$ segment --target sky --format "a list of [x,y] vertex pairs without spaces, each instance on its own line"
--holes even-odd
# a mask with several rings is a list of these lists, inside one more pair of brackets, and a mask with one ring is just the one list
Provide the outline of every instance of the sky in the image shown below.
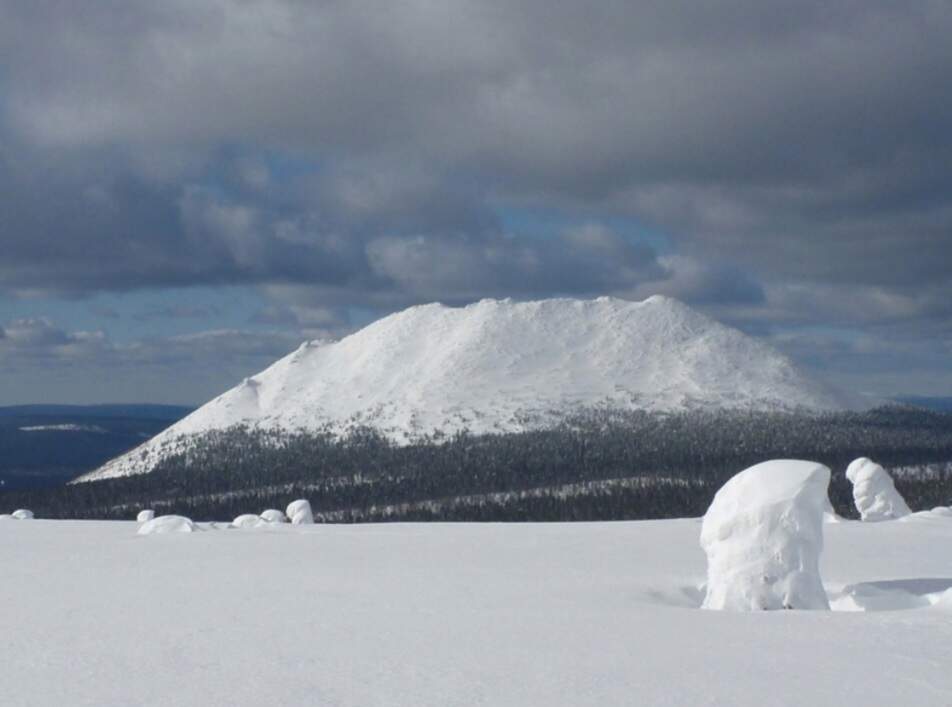
[[952,3],[936,1],[651,0],[557,3],[546,0],[163,0],[0,0],[0,403],[203,402],[312,338],[337,338],[395,310],[434,300],[457,306],[486,297],[672,296],[776,346],[819,377],[872,395],[952,394]]

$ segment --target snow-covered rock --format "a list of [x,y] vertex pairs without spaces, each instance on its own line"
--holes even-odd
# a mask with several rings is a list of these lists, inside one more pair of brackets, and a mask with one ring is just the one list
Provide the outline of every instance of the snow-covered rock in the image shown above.
[[259,517],[262,520],[268,523],[287,523],[288,519],[285,513],[277,509],[269,509],[262,512]]
[[250,514],[243,514],[236,517],[232,522],[231,526],[238,528],[252,528],[260,525],[266,523],[259,515],[248,513]]
[[862,401],[833,390],[799,371],[785,356],[761,341],[719,323],[672,298],[656,296],[640,302],[604,297],[593,300],[555,299],[532,302],[484,300],[461,309],[434,304],[413,307],[377,321],[336,343],[310,342],[204,406],[142,446],[79,479],[86,480],[149,472],[164,456],[182,451],[193,436],[241,424],[264,430],[328,430],[341,435],[356,426],[369,426],[401,443],[435,431],[506,432],[549,426],[585,406],[662,411],[693,409],[838,409],[863,405]]
[[189,518],[178,515],[162,515],[154,518],[142,524],[137,531],[139,535],[144,535],[174,533],[188,533],[196,531],[198,528]]
[[286,510],[286,514],[292,524],[298,525],[305,524],[314,524],[314,515],[309,501],[305,499],[299,499],[290,503]]
[[136,520],[140,523],[144,523],[149,521],[155,518],[155,511],[151,509],[145,509],[138,512]]
[[34,514],[31,510],[27,509],[16,509],[12,514],[13,518],[20,520],[34,519]]
[[828,502],[829,468],[815,462],[791,460],[774,460],[755,465],[734,476],[717,493],[703,520],[700,540],[708,560],[707,586],[703,607],[709,609],[748,611],[782,609],[830,609],[819,571],[819,559],[823,544],[824,511]]
[[897,490],[892,479],[882,466],[865,457],[861,457],[851,462],[846,471],[846,476],[853,485],[854,502],[863,521],[876,521],[893,520],[910,514],[911,510]]

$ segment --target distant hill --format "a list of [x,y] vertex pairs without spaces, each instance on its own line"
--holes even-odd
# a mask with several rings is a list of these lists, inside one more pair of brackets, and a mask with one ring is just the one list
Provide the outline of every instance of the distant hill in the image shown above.
[[161,460],[201,433],[243,425],[264,430],[304,430],[344,435],[355,428],[368,427],[403,445],[427,435],[465,431],[475,434],[516,432],[547,428],[583,408],[668,412],[691,410],[841,410],[869,404],[810,377],[772,347],[716,321],[669,297],[654,296],[640,302],[604,297],[593,300],[553,299],[531,302],[487,299],[459,309],[430,303],[390,315],[337,342],[311,342],[207,404],[137,451],[113,461],[83,480],[147,473]]
[[99,418],[117,418],[148,419],[168,421],[176,421],[193,411],[191,407],[151,404],[102,404],[85,406],[81,405],[58,405],[32,404],[30,405],[0,406],[0,418],[37,416],[42,417]]
[[899,402],[941,412],[952,412],[952,397],[905,396],[895,399]]
[[119,405],[84,406],[58,405],[25,405],[0,407],[0,487],[7,489],[28,488],[59,485],[146,441],[189,413],[192,408],[163,405]]

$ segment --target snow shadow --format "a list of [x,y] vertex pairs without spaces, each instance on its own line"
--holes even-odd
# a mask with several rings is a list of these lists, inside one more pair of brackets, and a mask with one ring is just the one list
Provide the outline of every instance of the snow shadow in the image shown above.
[[644,598],[658,605],[681,608],[699,609],[704,600],[705,592],[704,584],[697,586],[688,585],[672,587],[668,589],[655,589],[644,592]]
[[[849,612],[902,611],[940,606],[952,610],[952,577],[881,580],[849,584],[837,589],[827,588],[831,610]],[[644,599],[661,606],[695,609],[700,608],[705,596],[705,585],[694,586],[674,586],[668,589],[652,589],[641,594]]]
[[837,592],[829,592],[831,608],[835,611],[897,611],[926,608],[940,604],[952,607],[952,578],[910,578],[865,582],[847,585]]

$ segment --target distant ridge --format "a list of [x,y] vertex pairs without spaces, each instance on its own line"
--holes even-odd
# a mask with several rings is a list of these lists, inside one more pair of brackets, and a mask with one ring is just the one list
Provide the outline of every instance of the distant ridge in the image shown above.
[[484,300],[460,309],[434,304],[413,307],[379,320],[337,342],[311,342],[202,407],[143,446],[82,478],[87,480],[147,472],[193,435],[242,424],[264,429],[325,430],[341,434],[358,425],[370,426],[402,443],[435,431],[509,432],[549,425],[580,408],[598,406],[630,410],[670,411],[691,409],[838,410],[862,406],[862,401],[832,389],[802,373],[786,357],[764,343],[717,322],[670,297],[655,296],[641,302],[604,297],[593,300],[555,299],[530,302]]
[[83,405],[49,404],[26,404],[10,406],[0,406],[0,418],[29,416],[44,417],[54,417],[67,416],[71,417],[108,418],[117,417],[162,420],[178,420],[193,411],[193,407],[155,404],[105,404]]

